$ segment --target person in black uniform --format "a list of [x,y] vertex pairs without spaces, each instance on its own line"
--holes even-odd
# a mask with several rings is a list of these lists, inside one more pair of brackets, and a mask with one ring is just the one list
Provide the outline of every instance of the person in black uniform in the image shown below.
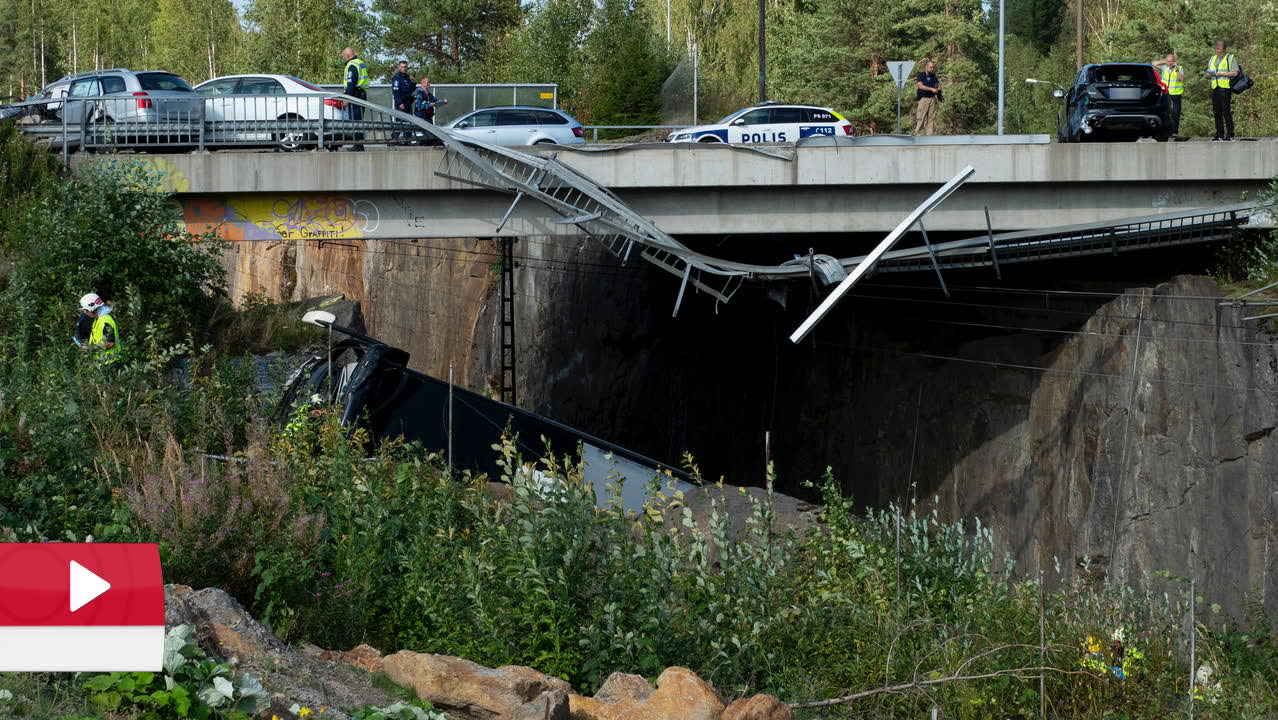
[[408,67],[407,61],[401,60],[398,64],[397,72],[393,76],[391,82],[394,109],[406,113],[412,113],[412,99],[415,87],[415,83],[407,71]]
[[[412,106],[415,83],[407,71],[408,67],[407,61],[402,60],[398,62],[397,71],[392,77],[391,81],[392,103],[395,110],[410,114],[414,111]],[[395,132],[392,137],[399,138],[408,137],[408,133]]]

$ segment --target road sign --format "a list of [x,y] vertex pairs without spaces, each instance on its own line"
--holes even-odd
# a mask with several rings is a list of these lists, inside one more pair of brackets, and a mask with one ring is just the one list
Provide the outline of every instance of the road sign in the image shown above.
[[897,86],[898,91],[902,89],[911,75],[916,62],[912,61],[890,61],[886,63],[890,73]]
[[164,630],[164,593],[157,544],[68,543],[0,543],[0,671],[157,671],[162,669]]
[[897,125],[896,130],[897,134],[901,134],[901,96],[905,85],[912,72],[915,65],[915,61],[890,61],[886,63],[898,90],[897,115]]

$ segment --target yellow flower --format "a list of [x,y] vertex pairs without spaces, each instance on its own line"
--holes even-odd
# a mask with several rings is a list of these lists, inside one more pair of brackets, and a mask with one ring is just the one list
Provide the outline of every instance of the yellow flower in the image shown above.
[[314,713],[311,709],[306,707],[301,707],[298,713],[299,719],[303,719]]
[[1100,641],[1096,638],[1092,636],[1088,636],[1085,643],[1086,652],[1100,652],[1102,648]]

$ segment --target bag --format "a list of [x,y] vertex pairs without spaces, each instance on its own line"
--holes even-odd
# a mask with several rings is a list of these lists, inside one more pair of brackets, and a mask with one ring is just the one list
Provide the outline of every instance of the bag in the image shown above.
[[1254,83],[1253,79],[1245,74],[1240,65],[1238,68],[1238,75],[1231,79],[1230,88],[1232,92],[1236,94],[1241,93],[1252,87]]

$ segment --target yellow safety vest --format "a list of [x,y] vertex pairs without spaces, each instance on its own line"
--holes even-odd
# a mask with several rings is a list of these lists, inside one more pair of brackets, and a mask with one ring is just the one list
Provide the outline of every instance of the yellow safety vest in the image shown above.
[[[1233,54],[1227,54],[1223,57],[1214,54],[1209,63],[1208,69],[1212,71],[1231,71],[1234,59]],[[1212,75],[1211,86],[1213,89],[1220,88],[1230,88],[1230,77],[1217,77]]]
[[1171,68],[1165,65],[1160,68],[1161,78],[1167,86],[1169,95],[1180,95],[1184,94],[1183,75],[1179,68]]
[[369,74],[367,65],[359,58],[352,58],[345,66],[343,83],[345,83],[349,77],[350,66],[354,65],[357,69],[357,87],[362,88],[367,88],[370,84]]
[[[110,314],[96,317],[90,332],[89,343],[93,348],[96,354],[107,362],[113,362],[117,357],[120,344],[120,338],[116,322]],[[100,347],[104,341],[104,327],[110,324],[115,338],[114,345],[110,348]]]

